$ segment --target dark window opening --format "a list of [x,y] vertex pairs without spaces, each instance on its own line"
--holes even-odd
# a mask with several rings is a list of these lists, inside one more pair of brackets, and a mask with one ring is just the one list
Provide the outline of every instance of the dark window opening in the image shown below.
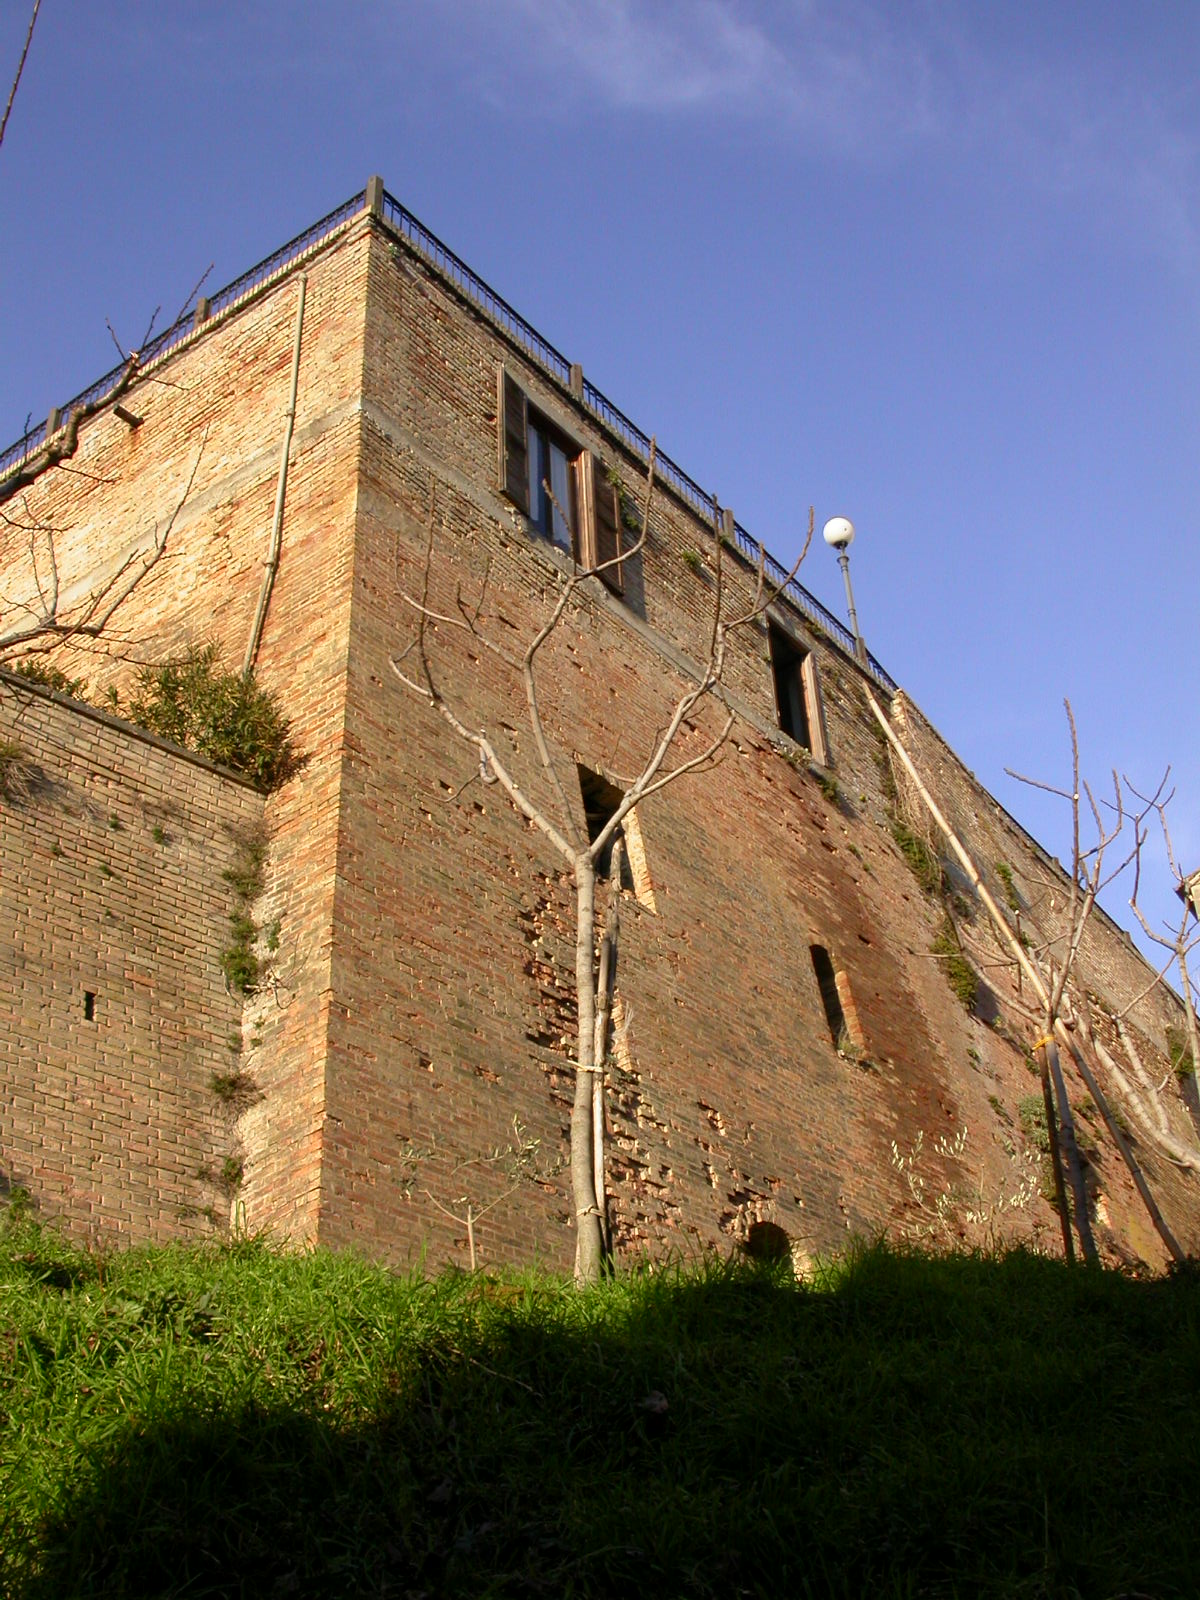
[[832,1041],[836,1049],[841,1050],[847,1042],[848,1032],[845,1015],[838,992],[834,968],[828,950],[818,945],[813,945],[809,949]]
[[95,1008],[96,994],[91,991],[84,991],[84,1021],[95,1021]]
[[779,727],[805,749],[812,750],[811,728],[804,683],[804,665],[807,655],[781,628],[768,624],[769,648],[774,680]]
[[[624,797],[622,791],[602,776],[580,765],[577,769],[589,841],[593,844],[615,813]],[[599,877],[607,878],[611,872],[613,842],[624,830],[617,828],[609,839],[596,862],[596,870]],[[621,860],[621,888],[634,892],[635,886],[629,848],[624,848]]]

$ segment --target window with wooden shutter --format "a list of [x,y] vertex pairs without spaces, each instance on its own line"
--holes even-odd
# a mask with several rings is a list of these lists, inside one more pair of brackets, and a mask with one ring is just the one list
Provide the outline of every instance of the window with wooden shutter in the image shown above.
[[589,568],[600,567],[606,563],[617,563],[606,567],[598,576],[616,593],[621,594],[624,588],[623,565],[619,560],[622,550],[622,529],[619,490],[610,480],[603,462],[591,452],[583,452],[579,463],[582,491],[580,497],[585,509],[581,555],[581,564]]
[[801,678],[808,711],[812,754],[817,762],[825,766],[829,765],[830,757],[816,655],[810,651],[804,658],[801,668]]
[[809,751],[818,764],[829,765],[829,753],[815,656],[784,628],[769,619],[768,638],[779,726],[784,732]]
[[598,576],[638,614],[644,616],[641,567],[637,555],[624,559],[631,541],[624,528],[621,492],[603,461],[532,404],[518,381],[500,364],[497,369],[498,480],[500,489],[528,519],[538,533],[569,554],[587,570],[603,567]]
[[503,493],[527,516],[530,510],[530,490],[527,401],[524,392],[502,365],[497,371],[498,397],[499,484]]

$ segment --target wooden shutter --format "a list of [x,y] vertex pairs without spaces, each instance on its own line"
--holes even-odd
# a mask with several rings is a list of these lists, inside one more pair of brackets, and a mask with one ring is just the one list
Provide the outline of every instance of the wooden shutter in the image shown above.
[[[591,526],[591,546],[589,564],[595,566],[614,561],[620,556],[622,545],[622,529],[620,497],[616,486],[609,481],[604,463],[594,455],[587,456],[590,469],[591,489],[589,509]],[[620,563],[600,573],[602,580],[617,594],[623,593],[623,569]]]
[[498,394],[498,421],[499,485],[503,493],[528,517],[530,511],[527,423],[527,403],[524,391],[501,365],[497,370]]
[[830,765],[830,754],[816,656],[811,650],[805,657],[801,669],[801,675],[809,723],[811,751],[816,761],[824,766]]

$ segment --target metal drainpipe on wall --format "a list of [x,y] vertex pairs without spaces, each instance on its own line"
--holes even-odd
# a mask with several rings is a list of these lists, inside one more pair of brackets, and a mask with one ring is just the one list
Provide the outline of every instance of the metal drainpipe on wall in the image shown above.
[[306,275],[301,273],[295,323],[289,400],[280,459],[270,545],[253,625],[242,669],[243,678],[249,677],[255,664],[274,581],[279,564],[290,448],[293,434],[297,400],[298,376],[307,279]]

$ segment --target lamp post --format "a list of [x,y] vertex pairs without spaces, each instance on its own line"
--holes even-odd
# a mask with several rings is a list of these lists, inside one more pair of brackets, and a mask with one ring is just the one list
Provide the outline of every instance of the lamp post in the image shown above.
[[850,622],[855,642],[856,658],[865,665],[867,660],[866,645],[860,634],[850,577],[848,549],[855,536],[854,524],[846,517],[836,516],[825,522],[823,529],[823,537],[828,546],[836,551],[844,580]]

